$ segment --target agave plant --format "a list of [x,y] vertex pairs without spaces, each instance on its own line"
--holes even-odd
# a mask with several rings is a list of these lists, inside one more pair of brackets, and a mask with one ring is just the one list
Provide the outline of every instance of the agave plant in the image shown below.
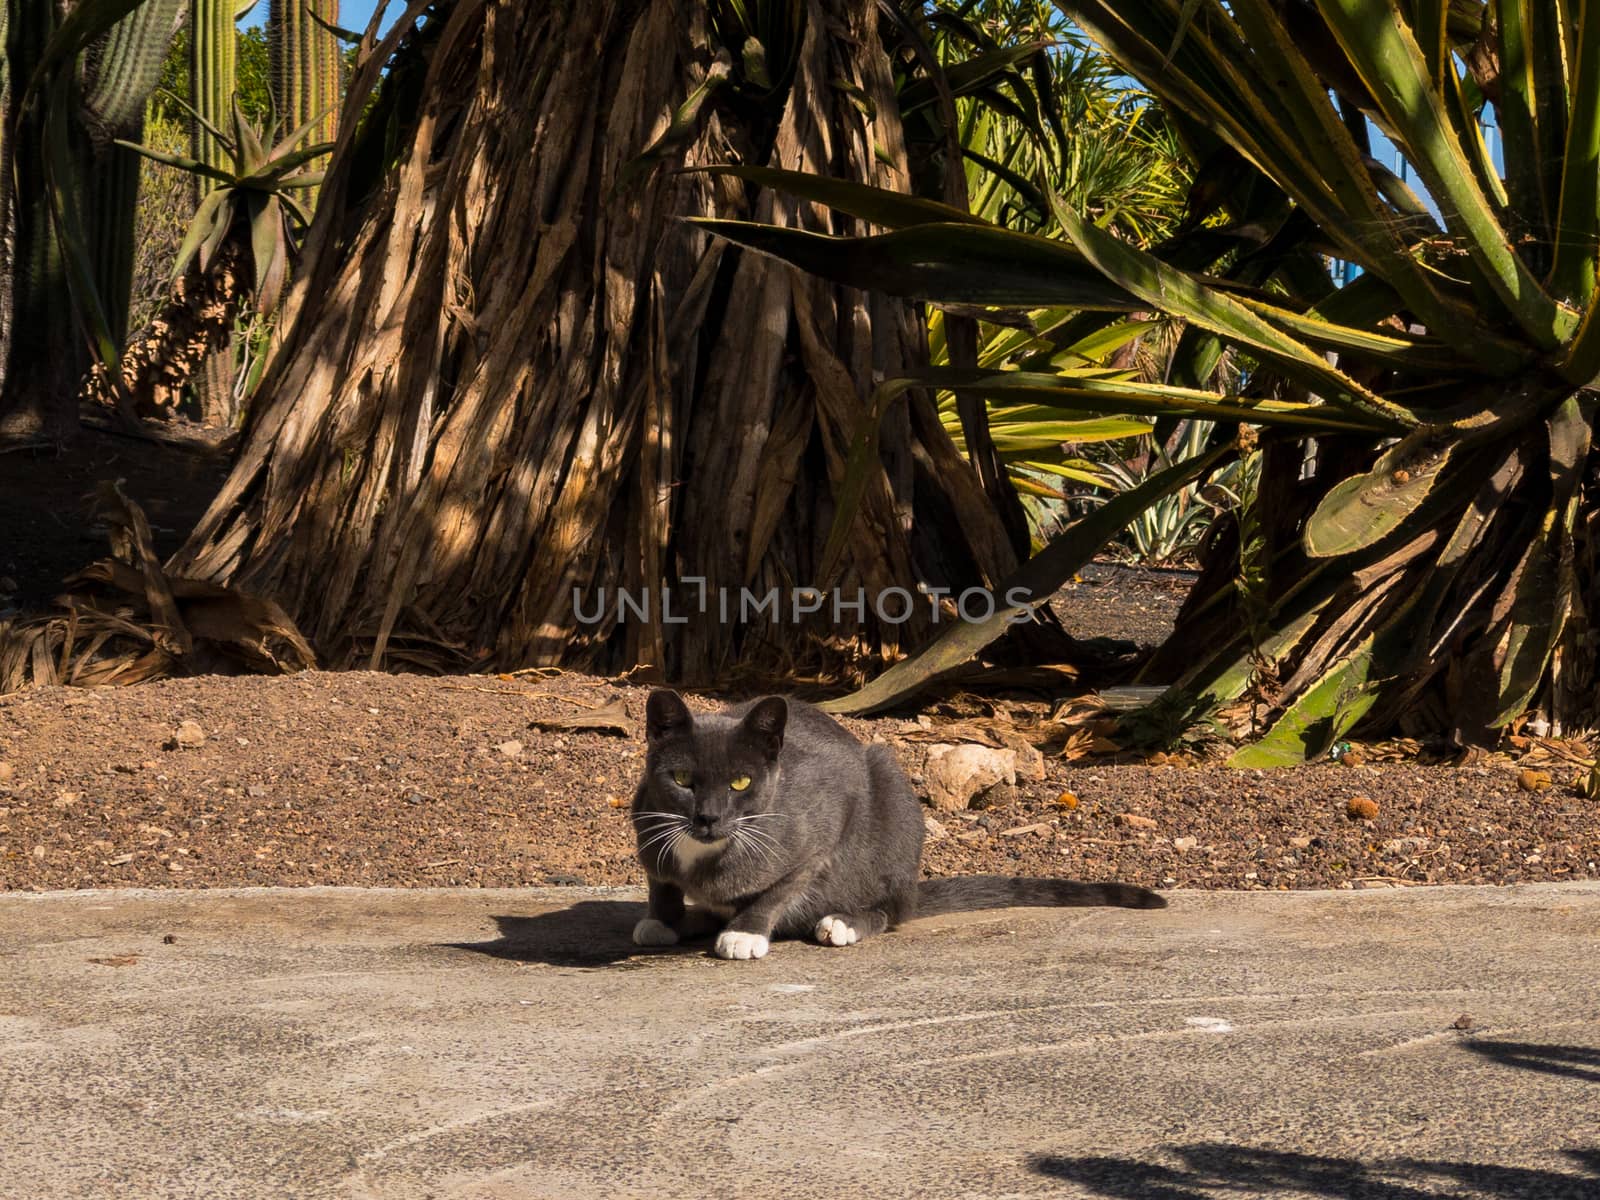
[[292,262],[309,217],[293,192],[320,184],[323,175],[304,168],[331,148],[327,143],[295,148],[306,128],[279,139],[276,121],[258,129],[234,102],[231,135],[207,124],[212,143],[222,155],[222,167],[147,145],[122,143],[146,158],[191,173],[210,186],[188,226],[177,254],[167,299],[143,329],[132,336],[116,364],[95,364],[81,390],[84,398],[151,416],[169,411],[179,403],[208,360],[223,354],[229,380],[234,374],[232,351],[236,323],[247,299],[253,297],[253,314],[243,342],[258,374],[261,364],[258,347],[261,319],[272,314],[282,298]]
[[247,231],[254,270],[256,308],[266,314],[274,310],[281,298],[298,237],[310,223],[310,216],[292,193],[320,185],[323,173],[304,169],[308,164],[332,151],[332,143],[297,145],[322,118],[322,113],[281,139],[276,119],[259,129],[247,118],[236,99],[232,108],[231,137],[191,109],[191,115],[203,125],[224,158],[220,166],[133,143],[119,143],[151,159],[190,172],[211,184],[191,221],[174,266],[174,280],[184,275],[193,263],[204,273],[237,226]]
[[[1013,305],[1070,304],[1104,313],[1146,309],[1187,323],[1173,386],[1068,380],[1053,372],[970,373],[952,384],[992,398],[1070,403],[1101,413],[1159,412],[1232,422],[1261,453],[1256,535],[1217,537],[1175,636],[1148,668],[1175,711],[1211,712],[1247,698],[1269,729],[1234,761],[1264,766],[1319,754],[1362,720],[1375,725],[1432,711],[1458,740],[1479,742],[1532,711],[1556,728],[1595,722],[1593,496],[1588,484],[1600,342],[1597,248],[1600,244],[1600,8],[1552,3],[1399,3],[1395,0],[1078,0],[1070,9],[1129,72],[1158,94],[1199,164],[1187,226],[1153,251],[1122,241],[1053,197],[1061,241],[902,212],[896,230],[847,245],[716,224],[719,233],[836,277],[932,300]],[[884,704],[999,631],[964,628],[878,679],[852,706]],[[1116,517],[1131,517],[1143,487],[1090,515],[1023,569],[1040,591]],[[1191,368],[1226,344],[1254,362],[1237,389],[1194,387]],[[1201,477],[1231,454],[1225,446],[1155,477],[1166,486]],[[1492,103],[1505,130],[1503,173],[1484,142],[1478,119]],[[1390,171],[1373,157],[1374,129],[1387,138],[1407,169]],[[1236,583],[1247,558],[1258,577],[1252,620]],[[1353,283],[1335,286],[1330,255],[1361,268]]]

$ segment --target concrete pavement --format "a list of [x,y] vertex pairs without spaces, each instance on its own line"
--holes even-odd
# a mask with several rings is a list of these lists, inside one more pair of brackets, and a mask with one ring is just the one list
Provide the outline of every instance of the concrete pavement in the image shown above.
[[1170,910],[1016,910],[933,919],[847,950],[780,942],[762,962],[720,962],[694,950],[634,952],[627,934],[642,909],[637,893],[583,890],[491,891],[271,890],[0,895],[0,1198],[100,1198],[433,1198],[1067,1196],[1168,1200],[1257,1196],[1418,1200],[1423,1196],[1600,1198],[1600,884],[1516,888],[1284,894],[1174,893]]

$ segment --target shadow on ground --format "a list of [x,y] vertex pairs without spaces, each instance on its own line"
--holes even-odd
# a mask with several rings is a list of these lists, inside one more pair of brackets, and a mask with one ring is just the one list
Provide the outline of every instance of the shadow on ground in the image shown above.
[[1600,1148],[1566,1150],[1577,1169],[1573,1172],[1401,1158],[1366,1162],[1352,1158],[1317,1156],[1223,1143],[1200,1143],[1170,1148],[1167,1153],[1181,1165],[1168,1165],[1112,1156],[1035,1156],[1029,1164],[1039,1174],[1089,1190],[1094,1195],[1132,1200],[1216,1200],[1221,1196],[1291,1194],[1346,1200],[1436,1200],[1443,1196],[1468,1196],[1512,1200],[1591,1200],[1600,1195]]
[[632,928],[647,913],[645,903],[615,900],[583,900],[563,909],[530,916],[498,915],[494,917],[500,936],[494,940],[472,943],[449,943],[449,947],[518,962],[589,968],[641,966],[655,952],[635,946],[631,939]]
[[1474,1040],[1463,1043],[1464,1048],[1481,1055],[1499,1064],[1559,1076],[1600,1083],[1600,1049],[1578,1046],[1487,1040]]

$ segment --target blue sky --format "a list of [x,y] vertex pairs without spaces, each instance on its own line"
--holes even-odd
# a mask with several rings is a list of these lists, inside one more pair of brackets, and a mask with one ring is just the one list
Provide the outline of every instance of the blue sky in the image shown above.
[[[377,0],[341,0],[338,24],[342,27],[358,32],[363,31],[377,5]],[[266,0],[260,0],[241,21],[246,25],[258,25],[265,21],[269,7]],[[391,21],[405,10],[405,0],[390,0],[388,15]]]

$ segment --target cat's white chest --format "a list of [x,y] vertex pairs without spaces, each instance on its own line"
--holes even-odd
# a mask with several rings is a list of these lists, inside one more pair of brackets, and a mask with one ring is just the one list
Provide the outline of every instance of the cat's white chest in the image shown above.
[[675,842],[673,852],[679,871],[686,874],[707,860],[721,853],[729,840],[725,838],[709,843],[704,843],[689,837],[680,837]]

